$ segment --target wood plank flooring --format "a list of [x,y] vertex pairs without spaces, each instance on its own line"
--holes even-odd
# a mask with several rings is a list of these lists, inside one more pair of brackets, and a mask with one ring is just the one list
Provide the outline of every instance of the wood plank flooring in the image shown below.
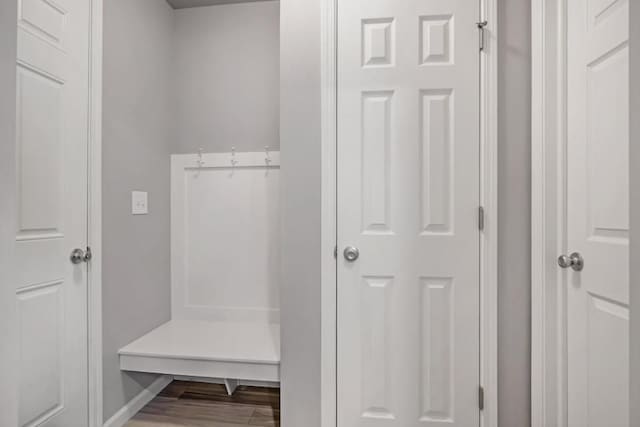
[[178,381],[173,381],[132,419],[124,427],[232,427],[243,426],[266,427],[280,427],[280,398],[279,389],[239,386],[233,396],[227,395],[224,385]]

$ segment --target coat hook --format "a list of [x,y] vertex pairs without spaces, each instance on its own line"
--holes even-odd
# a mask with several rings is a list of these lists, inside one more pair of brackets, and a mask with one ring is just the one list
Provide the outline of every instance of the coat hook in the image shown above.
[[203,148],[199,148],[198,153],[198,158],[197,162],[198,168],[202,168],[204,164],[203,157]]
[[238,160],[236,158],[236,156],[235,147],[232,147],[231,152],[231,165],[234,166],[238,163]]
[[265,162],[268,166],[269,165],[271,164],[272,160],[270,157],[269,146],[265,146]]

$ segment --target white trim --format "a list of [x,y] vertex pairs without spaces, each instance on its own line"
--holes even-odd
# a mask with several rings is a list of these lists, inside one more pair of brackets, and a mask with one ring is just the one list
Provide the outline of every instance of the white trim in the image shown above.
[[498,212],[498,9],[497,0],[481,0],[481,21],[487,21],[485,40],[485,48],[481,56],[481,175],[480,179],[481,191],[481,202],[485,212],[485,225],[480,237],[481,271],[480,284],[481,290],[480,313],[481,318],[480,333],[480,382],[484,390],[484,409],[481,413],[481,427],[497,427],[498,423],[498,255],[498,227],[499,223]]
[[334,252],[337,242],[336,233],[337,197],[336,187],[337,155],[337,23],[337,0],[322,0],[322,10],[321,35],[322,39],[321,52],[322,61],[321,66],[321,174],[321,312],[321,427],[336,427],[337,420],[337,267]]
[[15,282],[16,274],[14,264],[16,231],[18,227],[17,221],[16,166],[16,91],[17,25],[17,1],[0,2],[0,179],[0,262],[0,334],[2,341],[0,348],[0,377],[3,381],[0,385],[0,426],[18,426],[18,373],[16,368],[19,364],[17,324],[18,320],[16,305]]
[[[481,426],[486,427],[498,427],[498,389],[497,322],[498,290],[497,277],[498,255],[498,122],[498,17],[497,0],[481,0],[482,20],[487,20],[485,52],[482,56],[481,103],[481,202],[485,210],[485,229],[481,236],[481,323],[480,327],[481,349],[481,383],[484,388],[485,406],[481,414]],[[322,68],[321,72],[322,112],[322,278],[321,316],[322,336],[321,412],[322,416],[321,427],[336,427],[336,402],[337,398],[336,365],[337,358],[336,339],[337,335],[336,266],[333,255],[336,239],[336,133],[337,95],[336,91],[337,71],[337,0],[322,0]]]
[[136,396],[104,423],[104,427],[122,427],[137,413],[162,391],[168,384],[172,382],[173,377],[169,376],[162,376],[154,381],[151,385],[144,389]]
[[531,427],[563,427],[567,425],[566,386],[566,297],[562,274],[558,271],[555,261],[557,254],[565,252],[566,240],[566,129],[566,0],[546,0],[532,2],[532,241],[532,322]]
[[89,426],[94,427],[101,426],[103,422],[102,357],[102,63],[103,41],[103,0],[90,0],[90,27],[89,106],[89,112],[88,187],[88,239],[87,243],[92,249],[93,257],[88,270],[88,403]]

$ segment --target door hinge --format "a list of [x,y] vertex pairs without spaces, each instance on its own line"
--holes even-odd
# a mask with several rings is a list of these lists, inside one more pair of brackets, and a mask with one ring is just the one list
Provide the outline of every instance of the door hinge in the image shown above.
[[481,205],[478,209],[478,226],[480,231],[484,231],[485,225],[485,211],[483,207]]
[[486,21],[477,22],[477,26],[479,30],[479,48],[480,52],[484,51],[485,49],[485,42],[486,44],[485,38],[486,28],[488,24],[488,21],[484,20]]
[[481,386],[479,386],[479,391],[478,400],[479,408],[481,411],[484,410],[484,388]]

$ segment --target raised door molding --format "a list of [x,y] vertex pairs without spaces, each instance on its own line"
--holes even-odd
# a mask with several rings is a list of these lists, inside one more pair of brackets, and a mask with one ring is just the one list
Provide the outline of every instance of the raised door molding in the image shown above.
[[483,389],[484,408],[481,412],[481,427],[498,427],[498,249],[498,108],[498,0],[481,0],[481,16],[479,21],[488,23],[484,28],[485,47],[481,53],[481,139],[481,203],[484,209],[484,229],[481,235],[481,281],[481,308],[480,342],[481,385]]
[[532,2],[532,232],[532,275],[531,280],[532,318],[531,427],[563,427],[567,425],[566,382],[566,294],[564,290],[562,277],[555,265],[557,254],[566,253],[566,169],[566,0],[544,0]]

